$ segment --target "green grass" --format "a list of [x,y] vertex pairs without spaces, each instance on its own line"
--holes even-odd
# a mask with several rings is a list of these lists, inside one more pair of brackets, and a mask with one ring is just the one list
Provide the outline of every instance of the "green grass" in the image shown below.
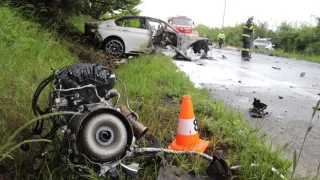
[[[201,138],[211,142],[207,151],[211,156],[213,151],[220,150],[224,152],[230,165],[241,165],[245,167],[239,173],[241,179],[249,178],[268,179],[279,179],[277,175],[271,172],[271,166],[276,168],[282,173],[288,176],[291,162],[281,158],[281,147],[272,151],[272,146],[266,144],[267,137],[258,135],[257,131],[242,121],[241,114],[233,110],[227,111],[223,103],[211,100],[210,94],[205,90],[196,89],[184,73],[179,71],[169,58],[161,55],[154,56],[142,56],[119,66],[116,73],[128,86],[131,108],[138,113],[142,123],[149,127],[148,136],[156,136],[161,142],[167,146],[175,139],[181,99],[184,94],[191,94],[195,113],[198,120]],[[18,13],[5,7],[0,7],[0,65],[1,69],[0,74],[0,122],[1,146],[7,143],[8,137],[33,117],[31,110],[31,99],[34,92],[41,81],[52,73],[51,67],[57,69],[74,62],[79,61],[68,50],[65,44],[55,40],[55,34],[44,29],[36,23],[22,19]],[[208,163],[197,157],[179,155],[173,157],[177,165],[184,171],[194,170],[198,174],[204,173]],[[141,170],[143,179],[155,179],[157,175],[157,165],[154,163]],[[16,174],[26,178],[25,172],[19,172],[23,165],[21,161],[29,155],[15,152],[11,154],[16,161]],[[54,171],[45,166],[43,176],[49,179],[58,179],[52,176]],[[143,138],[139,143],[140,146],[150,146],[149,141]],[[123,103],[125,94],[119,81],[116,86],[121,92]],[[250,163],[259,163],[259,167],[249,168]],[[46,96],[39,99],[44,103]],[[74,173],[72,179],[78,178]],[[72,165],[65,168],[73,169]]]
[[[70,16],[68,19],[75,28],[79,31],[83,33],[84,33],[84,23],[87,21],[89,21],[93,19],[89,16],[85,15],[79,15],[77,16]],[[93,20],[96,21],[98,20]]]
[[[158,137],[167,147],[175,138],[177,127],[180,103],[181,99],[184,94],[190,94],[192,98],[195,114],[199,124],[201,137],[211,141],[210,146],[207,152],[221,150],[226,154],[229,165],[237,165],[241,164],[245,167],[240,172],[241,179],[247,178],[270,179],[280,179],[270,169],[274,167],[287,176],[292,162],[282,158],[281,152],[286,147],[279,147],[272,151],[272,145],[267,145],[267,135],[258,135],[258,131],[254,129],[244,122],[240,114],[234,110],[228,111],[223,103],[216,101],[212,101],[210,95],[207,91],[195,88],[186,75],[178,70],[177,68],[169,58],[161,55],[155,56],[143,56],[120,66],[116,71],[116,75],[122,79],[126,84],[129,90],[130,104],[132,105],[132,109],[138,113],[140,117],[140,121],[150,128],[149,134]],[[203,173],[205,169],[203,163],[190,163],[190,159],[185,159],[188,157],[180,157],[179,166],[186,170],[193,170],[197,173]],[[143,172],[146,178],[150,173],[154,176],[149,179],[156,179],[156,173],[152,172],[155,167],[149,167],[150,171]],[[249,167],[251,163],[258,163],[260,167]],[[147,147],[148,141],[143,141],[139,144]],[[121,85],[117,84],[118,89],[121,89]],[[199,159],[194,160],[199,162]],[[121,94],[124,94],[122,90]]]
[[293,58],[299,60],[304,60],[313,62],[320,63],[320,57],[318,56],[305,55],[304,53],[295,52],[291,52],[289,53],[284,51],[280,49],[272,50],[270,51],[261,49],[255,50],[257,49],[253,50],[256,52],[260,52],[269,54],[275,56],[282,57],[286,57]]
[[[52,73],[51,68],[60,68],[70,63],[77,61],[77,59],[70,53],[66,47],[54,39],[55,35],[51,32],[47,31],[37,24],[32,21],[27,21],[21,17],[19,13],[6,7],[0,7],[0,85],[0,134],[1,138],[0,143],[2,146],[6,141],[8,136],[30,119],[32,119],[33,115],[31,109],[31,99],[35,90],[41,81]],[[43,98],[47,99],[47,97],[43,97],[39,100],[43,102]]]

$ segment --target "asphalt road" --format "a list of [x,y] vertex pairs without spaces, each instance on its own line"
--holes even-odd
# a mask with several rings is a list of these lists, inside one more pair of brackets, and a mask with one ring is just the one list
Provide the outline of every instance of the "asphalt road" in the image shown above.
[[[240,57],[240,52],[225,50],[220,50],[214,49],[209,52],[215,58],[212,60],[201,60],[189,62],[185,61],[175,61],[178,67],[187,74],[197,87],[208,89],[214,99],[220,100],[242,112],[246,121],[253,126],[260,128],[262,132],[267,132],[272,138],[276,142],[280,145],[290,142],[292,146],[285,152],[285,156],[292,158],[294,150],[299,151],[313,113],[313,108],[320,99],[320,64],[283,58],[272,57],[267,55],[253,54],[251,61],[243,61]],[[308,168],[314,175],[320,162],[320,112],[318,110],[312,123],[313,127],[307,137],[296,172],[296,176],[301,177],[306,175]],[[266,111],[270,113],[265,118],[259,119],[249,117],[248,110],[252,105],[254,97],[268,105]],[[302,77],[299,75],[304,72],[306,74]],[[226,57],[222,59],[222,54]]]

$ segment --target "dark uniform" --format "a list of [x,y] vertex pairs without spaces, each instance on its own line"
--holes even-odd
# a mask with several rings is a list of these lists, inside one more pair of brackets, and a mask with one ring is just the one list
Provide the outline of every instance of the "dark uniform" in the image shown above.
[[253,25],[251,21],[250,22],[250,18],[246,23],[243,28],[243,32],[242,34],[243,40],[242,57],[245,58],[249,58],[249,53],[251,42],[251,37],[253,30]]

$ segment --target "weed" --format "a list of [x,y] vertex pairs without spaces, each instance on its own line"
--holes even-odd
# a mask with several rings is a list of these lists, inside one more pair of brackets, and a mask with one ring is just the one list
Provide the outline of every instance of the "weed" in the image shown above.
[[[169,58],[161,55],[154,56],[142,56],[138,58],[130,60],[125,64],[120,65],[115,74],[125,82],[128,88],[130,101],[133,110],[137,111],[140,117],[140,121],[150,128],[149,134],[160,139],[164,146],[168,146],[175,137],[178,121],[179,110],[181,98],[184,94],[191,94],[195,113],[198,120],[200,129],[200,135],[204,138],[213,142],[208,149],[215,151],[222,150],[226,156],[231,165],[238,165],[237,163],[245,167],[240,173],[241,178],[247,178],[254,177],[270,179],[277,179],[279,176],[271,171],[271,167],[275,167],[283,174],[287,175],[291,164],[289,160],[281,158],[281,153],[283,149],[279,147],[273,150],[267,144],[267,136],[262,135],[258,135],[257,131],[244,122],[239,112],[233,110],[227,111],[225,105],[218,101],[213,102],[208,91],[196,89],[184,73],[179,71]],[[178,156],[176,160],[181,168],[185,170],[193,170],[198,173],[203,172],[204,165],[197,162],[196,158],[193,158],[193,166],[189,168],[190,160],[184,157]],[[146,139],[139,142],[145,146],[150,144]],[[259,167],[250,167],[251,163],[258,163]],[[119,86],[119,91],[123,94],[121,87]]]
[[305,60],[317,63],[320,63],[320,58],[317,56],[313,56],[302,54],[304,53],[292,52],[288,53],[283,51],[284,50],[278,50],[278,49],[270,51],[271,50],[266,50],[261,49],[257,50],[253,50],[256,52],[268,54],[274,56],[282,57],[286,57],[293,58],[299,60]]

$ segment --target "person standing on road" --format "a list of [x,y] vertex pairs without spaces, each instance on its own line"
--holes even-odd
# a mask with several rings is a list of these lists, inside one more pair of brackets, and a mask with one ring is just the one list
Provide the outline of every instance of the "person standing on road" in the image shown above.
[[225,40],[225,36],[224,31],[221,31],[218,35],[219,45],[220,50],[221,48],[221,47]]
[[249,52],[251,43],[251,37],[253,34],[254,29],[253,28],[253,16],[249,17],[246,23],[243,28],[242,39],[243,37],[243,43],[242,54],[242,58],[246,59],[244,60],[250,60],[248,59],[252,57],[249,56]]

